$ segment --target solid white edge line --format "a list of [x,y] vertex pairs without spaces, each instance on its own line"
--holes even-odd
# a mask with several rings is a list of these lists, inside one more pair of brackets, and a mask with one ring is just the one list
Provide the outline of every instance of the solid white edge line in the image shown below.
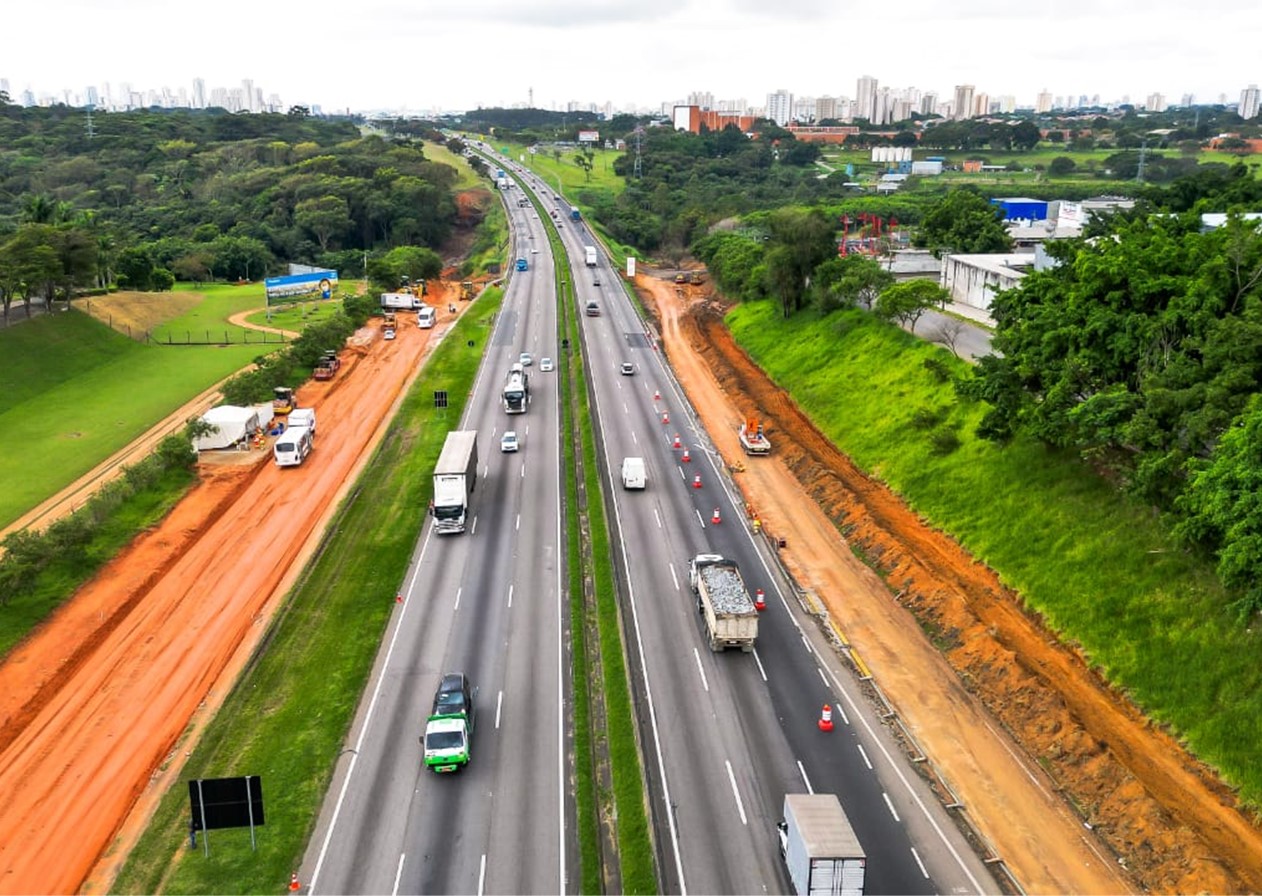
[[502,708],[502,704],[503,692],[502,690],[497,693],[495,720],[494,726],[497,731],[500,727]]

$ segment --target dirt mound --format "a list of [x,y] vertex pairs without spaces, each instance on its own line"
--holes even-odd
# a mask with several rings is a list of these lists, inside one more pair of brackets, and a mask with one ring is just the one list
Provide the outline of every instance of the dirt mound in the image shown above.
[[109,295],[89,298],[75,303],[83,311],[121,332],[130,331],[137,334],[149,332],[162,324],[194,309],[204,299],[201,295],[189,292],[164,292],[160,293],[121,291]]
[[1207,769],[1097,677],[1077,653],[1061,645],[1000,581],[949,537],[929,527],[884,486],[860,472],[736,346],[713,305],[681,318],[680,332],[704,358],[722,390],[747,402],[769,431],[779,458],[850,543],[880,570],[902,603],[934,638],[963,683],[1051,776],[1091,829],[1117,854],[1144,888],[1164,892],[1230,892],[1262,889],[1262,833],[1235,808],[1232,793]]

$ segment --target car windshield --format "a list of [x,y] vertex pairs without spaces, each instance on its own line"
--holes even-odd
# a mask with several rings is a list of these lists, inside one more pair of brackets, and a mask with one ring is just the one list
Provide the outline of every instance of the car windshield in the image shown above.
[[452,691],[439,694],[435,704],[435,714],[452,714],[460,712],[464,710],[464,699],[461,691]]
[[464,747],[464,734],[459,731],[443,731],[427,733],[425,737],[425,750],[445,750],[458,749]]

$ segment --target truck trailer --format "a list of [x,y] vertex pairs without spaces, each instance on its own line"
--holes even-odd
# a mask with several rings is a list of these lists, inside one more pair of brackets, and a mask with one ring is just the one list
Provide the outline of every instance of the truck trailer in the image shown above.
[[447,436],[433,475],[433,509],[435,531],[439,534],[460,533],[465,531],[469,508],[469,498],[476,485],[477,448],[475,431],[450,431]]
[[380,304],[383,309],[392,309],[413,311],[418,310],[423,304],[421,298],[410,293],[402,293],[389,292],[380,294]]
[[697,600],[697,608],[703,619],[710,649],[717,652],[730,647],[739,647],[748,653],[753,650],[758,631],[758,612],[742,578],[737,564],[717,554],[698,554],[690,562],[690,583]]
[[590,245],[584,246],[585,260],[586,266],[593,267],[597,266],[597,251],[595,247]]
[[783,820],[778,824],[780,851],[795,892],[800,896],[862,896],[865,884],[866,856],[836,796],[832,794],[786,794],[784,803]]

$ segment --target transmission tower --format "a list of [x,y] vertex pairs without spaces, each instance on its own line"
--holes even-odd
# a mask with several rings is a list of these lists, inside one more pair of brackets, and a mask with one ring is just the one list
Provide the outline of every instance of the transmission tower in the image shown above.
[[638,125],[634,131],[635,139],[635,155],[633,169],[633,177],[639,180],[642,176],[641,139],[644,132],[643,127]]

